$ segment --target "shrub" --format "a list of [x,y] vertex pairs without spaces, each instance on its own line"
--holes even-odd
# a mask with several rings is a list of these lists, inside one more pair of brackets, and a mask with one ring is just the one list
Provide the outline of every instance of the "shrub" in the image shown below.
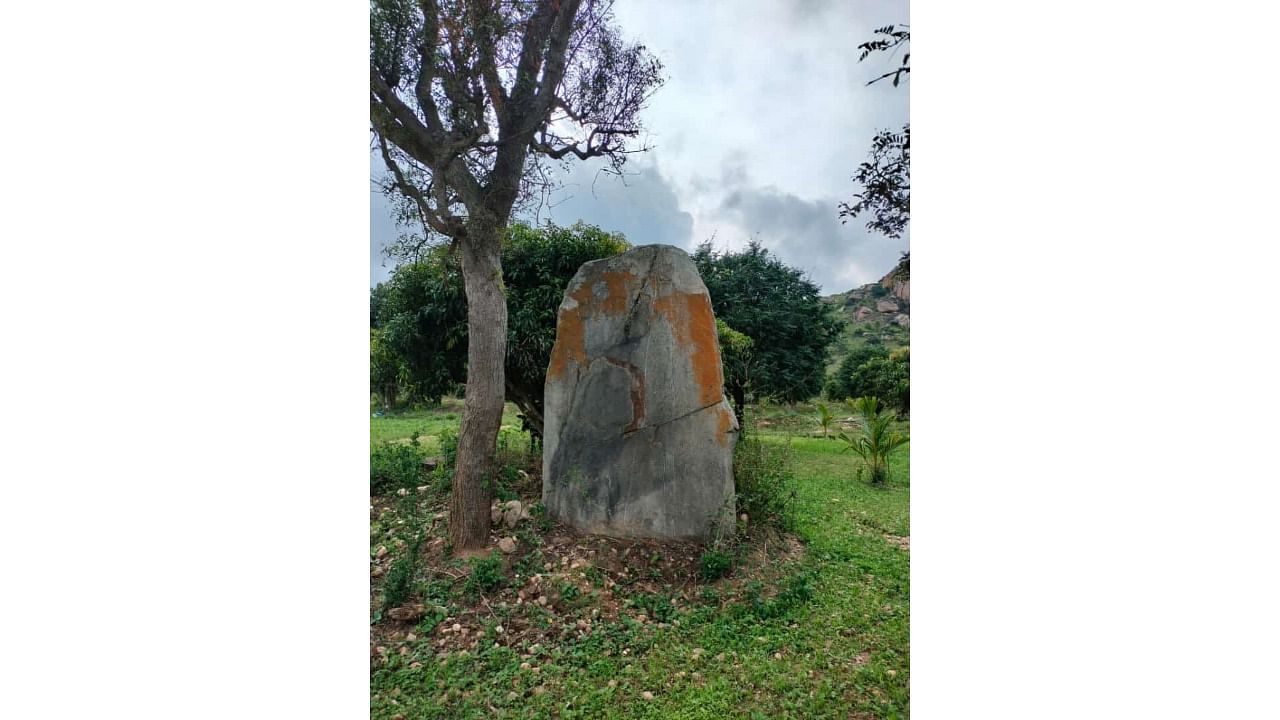
[[840,364],[826,385],[825,392],[829,400],[841,400],[866,396],[876,396],[903,414],[909,413],[910,355],[909,348],[900,348],[890,352],[881,344],[864,344],[854,349]]
[[872,484],[882,484],[889,478],[888,453],[910,441],[908,436],[892,430],[894,417],[891,412],[882,407],[881,403],[875,396],[865,396],[854,400],[847,401],[850,408],[859,415],[859,427],[855,434],[851,436],[842,432],[840,436],[847,444],[847,449],[856,452],[869,467]]
[[464,591],[473,598],[477,597],[483,593],[495,590],[501,587],[504,581],[502,558],[495,552],[487,556],[473,559],[471,563],[471,570],[464,585]]
[[390,442],[384,442],[371,447],[370,466],[370,495],[378,495],[418,485],[422,478],[422,461],[424,454],[415,434],[409,444]]
[[418,533],[414,540],[409,546],[407,554],[397,559],[387,573],[383,588],[383,599],[382,608],[383,612],[390,608],[404,603],[409,597],[417,567],[417,563],[424,537],[422,533]]
[[829,437],[831,428],[835,425],[835,417],[828,407],[825,403],[820,402],[816,404],[819,411],[818,420],[823,432],[824,439]]
[[652,594],[650,595],[638,595],[631,599],[630,604],[635,607],[645,610],[651,619],[657,622],[670,622],[675,616],[675,609],[669,596],[662,594]]
[[734,559],[732,554],[726,550],[711,548],[704,552],[700,558],[699,575],[705,581],[713,581],[725,576],[731,571]]
[[803,570],[788,578],[783,586],[772,599],[763,598],[763,585],[757,581],[747,587],[746,592],[750,609],[757,618],[765,620],[784,616],[796,608],[809,602],[813,596],[812,578],[813,574],[811,570]]
[[750,522],[771,525],[783,530],[791,530],[794,524],[795,479],[793,465],[793,452],[790,445],[766,444],[753,435],[747,435],[738,442],[734,456],[734,474],[736,490],[736,502],[739,513],[747,513]]

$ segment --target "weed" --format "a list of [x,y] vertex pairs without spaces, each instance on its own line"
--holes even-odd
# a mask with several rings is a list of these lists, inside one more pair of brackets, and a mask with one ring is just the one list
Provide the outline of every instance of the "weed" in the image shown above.
[[380,495],[403,488],[411,488],[421,481],[421,463],[424,455],[415,433],[409,444],[386,442],[372,446],[370,457],[370,495]]
[[644,594],[631,597],[629,604],[634,607],[645,610],[649,617],[658,622],[670,622],[675,616],[675,609],[669,596],[664,594]]
[[471,570],[464,585],[464,593],[473,598],[478,598],[481,594],[498,589],[503,585],[505,578],[503,572],[502,557],[495,552],[487,556],[476,558],[470,561]]
[[383,587],[383,596],[382,611],[401,604],[409,598],[413,580],[417,567],[417,561],[424,539],[423,533],[419,532],[409,547],[407,553],[396,560],[388,572]]
[[568,582],[563,582],[559,589],[561,597],[563,600],[569,603],[573,603],[581,597],[581,590],[575,585]]
[[725,576],[731,571],[734,563],[734,555],[723,549],[712,548],[707,550],[701,555],[699,565],[699,576],[705,581],[713,581]]
[[749,435],[739,441],[734,454],[734,471],[738,511],[747,514],[751,522],[775,526],[783,530],[791,530],[794,526],[794,513],[793,504],[796,497],[796,483],[793,467],[793,451],[789,444],[766,443],[754,435]]

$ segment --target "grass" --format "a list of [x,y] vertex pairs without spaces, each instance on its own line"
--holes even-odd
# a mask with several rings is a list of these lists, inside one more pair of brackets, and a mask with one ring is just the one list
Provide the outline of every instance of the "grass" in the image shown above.
[[[648,612],[651,622],[641,623],[621,614],[616,621],[593,623],[590,633],[564,634],[562,641],[531,646],[505,643],[493,630],[508,610],[495,607],[483,642],[472,652],[441,653],[430,643],[433,627],[423,627],[420,641],[403,643],[405,654],[389,653],[385,663],[375,663],[371,676],[372,718],[898,718],[909,717],[909,553],[889,541],[909,534],[909,453],[902,449],[891,455],[892,479],[882,488],[853,480],[860,459],[842,450],[838,441],[796,436],[816,429],[815,413],[808,413],[811,427],[799,427],[805,409],[762,408],[776,420],[759,435],[768,443],[792,443],[799,481],[797,534],[805,545],[803,556],[770,576],[752,577],[750,566],[738,570],[747,577],[700,584],[688,600],[636,588],[625,603]],[[581,572],[586,595],[598,593],[600,570],[591,566]],[[401,433],[396,418],[373,418],[373,433]],[[546,622],[573,622],[573,615],[549,617]],[[579,601],[586,613],[590,596]],[[414,421],[440,421],[424,415]]]
[[[427,452],[439,452],[439,437],[444,430],[457,431],[462,416],[462,399],[444,398],[440,406],[394,411],[383,416],[371,418],[371,441],[375,443],[408,439],[416,432],[420,437],[420,441]],[[502,425],[510,431],[518,430],[521,426],[516,405],[508,403],[503,410]]]

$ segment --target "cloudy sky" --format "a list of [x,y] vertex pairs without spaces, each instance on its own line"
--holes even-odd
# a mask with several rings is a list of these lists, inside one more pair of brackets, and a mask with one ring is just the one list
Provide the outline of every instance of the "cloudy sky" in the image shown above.
[[[739,248],[754,237],[792,266],[800,267],[828,294],[878,279],[891,268],[908,243],[867,232],[860,222],[839,223],[837,206],[855,190],[850,178],[876,131],[909,121],[909,89],[882,82],[867,88],[866,81],[891,68],[898,58],[872,57],[859,65],[856,45],[871,37],[874,27],[909,21],[907,0],[691,0],[687,1],[617,0],[616,16],[625,33],[647,45],[663,62],[668,79],[643,114],[652,151],[630,159],[625,180],[600,173],[595,163],[579,163],[563,177],[564,185],[539,215],[565,225],[580,219],[624,234],[632,244],[665,243],[689,249],[713,237],[717,248]],[[397,235],[384,198],[374,192],[371,203],[371,284],[384,280],[391,268],[379,251]],[[371,158],[371,172],[381,173],[381,162]]]

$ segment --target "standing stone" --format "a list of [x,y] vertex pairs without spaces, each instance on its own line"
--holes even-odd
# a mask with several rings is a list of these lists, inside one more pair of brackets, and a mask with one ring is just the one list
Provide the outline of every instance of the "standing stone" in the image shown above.
[[618,536],[691,539],[708,537],[718,522],[732,522],[735,510],[732,459],[739,426],[724,393],[719,346],[709,294],[688,254],[673,246],[648,244],[614,257],[585,263],[570,282],[559,309],[556,340],[546,378],[543,466],[543,502],[551,516],[584,532]]

